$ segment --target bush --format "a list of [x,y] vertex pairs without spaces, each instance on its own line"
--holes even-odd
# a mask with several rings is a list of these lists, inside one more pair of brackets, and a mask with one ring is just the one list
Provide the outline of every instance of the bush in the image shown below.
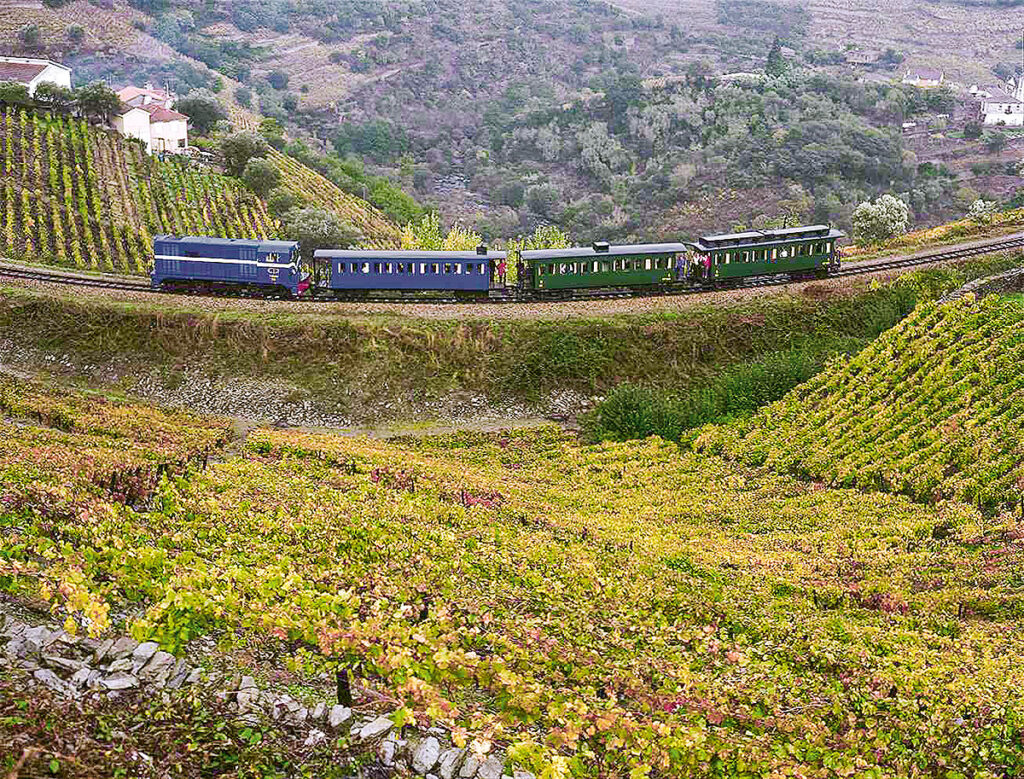
[[85,30],[81,25],[72,25],[67,28],[67,36],[70,41],[77,44],[83,40],[85,36]]
[[220,148],[227,174],[237,177],[241,177],[248,162],[255,157],[265,157],[269,150],[269,146],[264,138],[254,132],[239,132],[228,136],[222,140]]
[[964,133],[964,138],[970,140],[976,140],[982,137],[983,130],[982,125],[978,122],[969,122],[965,124]]
[[271,192],[267,200],[268,209],[271,215],[278,219],[282,219],[294,208],[301,206],[303,202],[296,194],[289,190],[284,188],[277,188]]
[[289,76],[281,70],[274,70],[268,75],[267,79],[272,87],[278,90],[282,90],[287,88],[289,81]]
[[909,208],[905,202],[889,193],[878,198],[874,203],[863,202],[856,208],[852,216],[854,239],[859,243],[878,243],[906,232],[909,225]]
[[844,340],[822,344],[812,348],[799,348],[769,354],[756,361],[740,364],[728,369],[705,385],[688,390],[684,395],[673,396],[661,391],[626,384],[615,389],[583,421],[585,435],[591,440],[613,440],[620,441],[657,435],[668,440],[684,440],[687,432],[710,422],[746,415],[785,396],[791,389],[815,376],[834,353],[860,345]]
[[34,23],[23,26],[19,31],[18,36],[19,40],[27,47],[32,48],[37,48],[41,44],[42,38],[40,27]]
[[250,108],[252,104],[252,94],[251,90],[245,87],[240,87],[234,91],[235,100],[244,107]]
[[32,97],[29,94],[27,86],[17,82],[0,82],[0,105],[16,107],[27,107],[33,105]]
[[209,133],[219,121],[227,118],[227,113],[213,93],[205,89],[198,89],[190,91],[187,96],[176,102],[175,109],[188,117],[192,125],[198,133],[204,135]]
[[346,248],[359,241],[363,237],[353,225],[342,221],[332,213],[316,206],[303,208],[293,208],[286,215],[284,221],[284,232],[290,239],[299,241],[302,257],[307,262],[312,261],[314,252],[318,249],[327,248]]
[[279,184],[281,176],[277,168],[268,160],[261,158],[252,158],[246,164],[241,178],[244,184],[258,196],[264,197]]

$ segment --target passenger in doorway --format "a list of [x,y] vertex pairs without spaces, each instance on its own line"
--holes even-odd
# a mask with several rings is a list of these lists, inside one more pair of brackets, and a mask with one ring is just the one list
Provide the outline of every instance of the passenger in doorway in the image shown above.
[[506,262],[503,258],[498,265],[498,278],[500,287],[505,285],[507,265],[506,266]]

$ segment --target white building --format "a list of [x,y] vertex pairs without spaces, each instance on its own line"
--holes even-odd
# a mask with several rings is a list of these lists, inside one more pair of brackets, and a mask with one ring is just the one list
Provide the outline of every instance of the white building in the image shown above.
[[930,68],[920,67],[907,70],[903,77],[902,82],[904,84],[921,88],[936,88],[942,86],[944,82],[944,74],[941,70]]
[[978,109],[979,117],[983,125],[990,126],[1024,127],[1024,77],[1015,88],[1011,85],[1007,87],[989,86],[981,88],[972,87],[970,91],[978,101]]
[[47,59],[30,58],[6,56],[0,56],[0,82],[16,82],[26,86],[30,95],[34,95],[37,87],[43,83],[51,83],[69,89],[71,88],[71,69]]
[[188,145],[188,117],[182,114],[153,103],[140,106],[142,110],[150,115],[150,129],[153,150],[159,152],[183,153]]
[[140,140],[144,143],[147,153],[152,153],[152,140],[150,114],[141,108],[122,103],[121,113],[113,121],[114,128],[123,136]]
[[175,98],[174,94],[156,88],[150,83],[146,83],[142,88],[131,86],[125,87],[117,92],[118,97],[126,104],[136,106],[143,106],[154,104],[167,109],[173,108]]

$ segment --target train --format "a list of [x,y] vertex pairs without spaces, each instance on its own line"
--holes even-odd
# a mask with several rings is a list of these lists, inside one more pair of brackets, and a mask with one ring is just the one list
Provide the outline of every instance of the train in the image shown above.
[[441,294],[461,299],[557,298],[609,290],[639,293],[688,288],[713,288],[737,286],[752,278],[785,275],[794,280],[826,278],[840,270],[841,254],[837,243],[845,234],[830,225],[814,225],[710,235],[689,242],[619,245],[597,242],[588,247],[521,251],[516,257],[516,283],[505,281],[509,253],[482,246],[473,251],[317,249],[310,264],[302,262],[298,242],[159,235],[154,238],[151,283],[155,289],[213,294],[238,293],[268,297],[299,298],[306,296],[346,299],[384,295],[395,297],[424,297]]

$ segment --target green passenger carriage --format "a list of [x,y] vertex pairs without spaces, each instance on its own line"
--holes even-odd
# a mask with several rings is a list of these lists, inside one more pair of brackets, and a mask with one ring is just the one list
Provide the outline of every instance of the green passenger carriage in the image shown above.
[[520,278],[524,289],[538,292],[592,288],[645,288],[681,285],[733,285],[748,277],[788,274],[792,278],[822,278],[839,268],[839,257],[835,243],[845,235],[828,224],[707,236],[692,242],[614,246],[599,241],[591,247],[522,251]]
[[710,284],[735,282],[746,277],[787,273],[793,278],[823,278],[840,266],[835,242],[845,234],[827,225],[815,225],[784,229],[760,231],[750,231],[704,237],[693,243],[688,276],[692,279]]
[[589,247],[545,250],[523,251],[521,255],[525,273],[524,286],[532,290],[557,290],[600,287],[642,287],[670,283],[680,279],[685,268],[686,244],[677,243],[612,246],[607,243],[598,242]]

